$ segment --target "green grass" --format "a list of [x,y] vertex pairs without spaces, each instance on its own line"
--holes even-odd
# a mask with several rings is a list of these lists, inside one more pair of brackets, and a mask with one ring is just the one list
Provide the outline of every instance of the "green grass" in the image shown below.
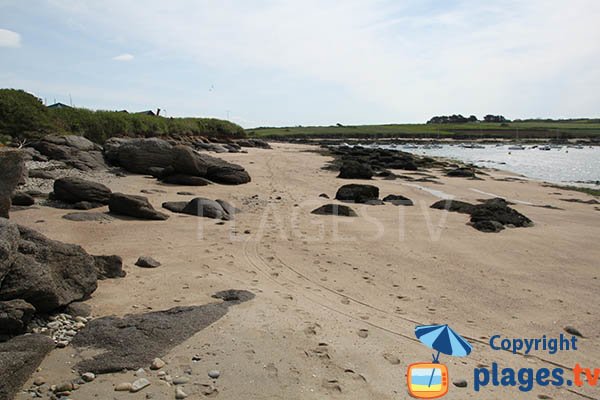
[[417,138],[466,138],[470,139],[485,138],[516,138],[518,133],[518,138],[600,138],[600,122],[596,120],[570,120],[568,121],[529,121],[502,123],[427,124],[394,124],[380,125],[285,127],[278,128],[270,127],[263,127],[246,130],[248,136],[259,138],[363,138],[372,137],[390,138],[394,137]]

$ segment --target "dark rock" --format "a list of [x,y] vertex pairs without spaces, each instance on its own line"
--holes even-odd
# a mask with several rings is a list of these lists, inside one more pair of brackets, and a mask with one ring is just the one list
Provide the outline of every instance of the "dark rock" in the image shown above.
[[11,197],[13,192],[17,185],[23,182],[26,174],[25,160],[25,156],[22,151],[10,150],[0,151],[0,218],[9,218],[9,212],[11,204]]
[[35,199],[31,196],[29,194],[22,192],[18,191],[13,193],[11,199],[12,205],[21,206],[30,206],[34,204],[35,204]]
[[446,172],[446,175],[450,177],[460,177],[473,178],[475,177],[475,173],[473,169],[472,168],[464,167],[458,167],[460,168],[453,169]]
[[102,280],[112,278],[121,278],[126,276],[126,272],[122,270],[123,266],[123,261],[121,257],[117,255],[102,255],[100,256],[93,256],[95,261],[95,266],[98,279]]
[[14,299],[16,300],[4,301],[0,301],[0,335],[14,335],[24,333],[27,326],[31,320],[35,312],[34,306],[21,299]]
[[171,175],[166,177],[162,179],[162,182],[169,184],[188,186],[205,186],[211,184],[211,182],[204,178],[197,176],[178,174],[174,174],[176,175]]
[[453,380],[453,385],[460,388],[466,388],[468,385],[467,381],[463,379],[455,379],[457,380]]
[[466,202],[455,200],[439,200],[430,206],[430,208],[445,210],[455,212],[467,214],[471,214],[474,209],[474,205]]
[[64,308],[64,312],[74,317],[88,317],[91,315],[92,307],[84,302],[73,302]]
[[74,209],[83,210],[88,210],[98,208],[104,206],[104,204],[95,202],[82,201],[78,201],[70,206]]
[[224,211],[228,214],[229,218],[229,219],[233,219],[235,215],[235,214],[240,212],[240,210],[229,203],[225,201],[220,199],[216,199],[215,201],[219,204],[220,204]]
[[155,178],[160,179],[162,179],[168,176],[173,173],[174,173],[174,169],[171,167],[164,168],[160,167],[149,167],[148,169],[148,173]]
[[86,221],[111,221],[114,219],[109,215],[105,213],[95,212],[74,212],[66,214],[61,218],[73,221],[79,221],[77,222]]
[[267,149],[271,149],[271,146],[266,142],[262,140],[258,139],[240,139],[235,142],[239,145],[239,146],[252,148],[253,147]]
[[495,233],[500,231],[504,229],[504,225],[497,221],[491,220],[478,220],[480,221],[473,222],[472,225],[474,228],[482,232],[491,233]]
[[368,200],[363,204],[372,205],[385,205],[385,204],[382,200],[378,199],[370,199],[372,200]]
[[201,216],[215,219],[230,220],[233,216],[228,213],[219,202],[205,198],[199,197],[193,199],[186,205],[182,211],[182,213],[197,216]]
[[161,264],[161,263],[151,257],[147,256],[140,256],[136,262],[135,265],[140,267],[143,268],[156,268],[162,265]]
[[379,189],[375,186],[371,185],[353,184],[347,184],[349,185],[344,185],[338,189],[335,199],[343,201],[349,201],[357,203],[365,203],[370,200],[374,200],[378,199],[379,193]]
[[4,218],[0,218],[0,287],[1,289],[3,280],[8,273],[17,256],[17,252],[19,244],[20,236],[19,230],[17,225]]
[[186,206],[187,206],[188,202],[184,201],[178,201],[176,202],[166,202],[162,203],[162,207],[170,211],[177,213],[182,213]]
[[476,229],[483,228],[487,232],[491,232],[492,225],[497,227],[497,224],[482,223],[482,221],[494,221],[502,225],[511,225],[517,227],[527,227],[532,225],[532,221],[528,218],[517,211],[509,207],[504,199],[499,198],[495,198],[486,201],[482,204],[475,205],[471,215],[471,222]]
[[339,172],[338,178],[349,179],[371,179],[373,175],[373,172],[371,168],[368,164],[361,163],[357,161],[351,160],[347,160],[349,161],[344,161],[340,169],[340,174]]
[[39,169],[33,169],[28,171],[28,174],[29,178],[33,178],[50,180],[58,178],[56,172]]
[[395,195],[391,194],[383,198],[383,202],[389,202],[395,205],[414,206],[413,201],[404,196],[400,195]]
[[77,364],[76,369],[80,372],[106,373],[119,372],[125,369],[133,370],[150,365],[153,359],[168,354],[170,350],[210,325],[225,315],[229,307],[251,299],[255,296],[248,291],[240,291],[236,294],[232,291],[227,291],[226,298],[234,297],[238,300],[211,303],[199,306],[178,307],[167,310],[140,314],[127,315],[121,318],[117,317],[103,317],[89,322],[84,329],[80,330],[70,344],[79,348],[90,348],[101,350],[98,354]]
[[[12,255],[14,259],[0,286],[0,300],[23,299],[32,304],[40,312],[48,312],[68,304],[73,301],[88,297],[97,287],[97,281],[94,258],[87,253],[79,246],[51,240],[31,229],[18,226],[20,236],[19,241],[18,252]],[[10,231],[11,227],[4,227]]]
[[55,348],[54,342],[49,336],[35,334],[19,336],[0,344],[0,380],[0,399],[6,400],[13,399],[14,397],[38,367],[41,362],[50,351]]
[[62,136],[48,135],[40,140],[32,143],[30,146],[49,159],[61,161],[72,167],[85,171],[94,170],[105,169],[106,165],[101,150],[102,148],[85,138],[80,136]]
[[186,191],[181,191],[176,193],[179,195],[183,195],[186,196],[191,195],[195,195],[195,193]]
[[323,193],[319,194],[319,197],[328,199],[330,198],[326,193]]
[[206,177],[208,170],[208,160],[212,158],[205,158],[188,146],[179,145],[173,148],[173,168],[178,174],[203,177]]
[[133,195],[128,195],[120,193],[113,193],[109,200],[109,210],[113,213],[141,219],[156,220],[167,220],[169,216],[154,209],[146,197]]
[[316,209],[311,212],[312,214],[325,215],[331,215],[342,216],[355,217],[357,216],[356,212],[349,207],[345,205],[333,204],[326,204]]
[[54,198],[61,201],[69,203],[76,203],[84,201],[92,203],[108,204],[111,194],[111,190],[104,185],[96,182],[89,181],[75,177],[65,177],[56,180],[54,183]]

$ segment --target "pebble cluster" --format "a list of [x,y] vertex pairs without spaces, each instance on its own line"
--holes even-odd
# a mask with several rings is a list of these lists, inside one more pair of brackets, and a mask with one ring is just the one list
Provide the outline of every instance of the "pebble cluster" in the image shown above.
[[52,315],[46,318],[42,317],[36,317],[29,323],[28,330],[32,333],[36,333],[48,335],[55,341],[57,347],[62,348],[68,345],[79,330],[83,329],[91,318],[87,318],[79,316],[75,317],[68,314],[64,314],[60,314]]

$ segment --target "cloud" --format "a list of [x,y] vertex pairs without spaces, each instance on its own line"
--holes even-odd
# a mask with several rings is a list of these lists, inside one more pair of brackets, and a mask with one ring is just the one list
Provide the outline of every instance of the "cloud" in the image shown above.
[[[225,0],[217,7],[209,0],[192,2],[148,0],[142,8],[135,1],[109,0],[101,3],[83,3],[72,0],[52,0],[55,4],[89,22],[89,26],[153,48],[167,59],[174,56],[222,70],[249,70],[272,71],[328,84],[352,95],[358,104],[371,103],[378,116],[385,115],[391,121],[423,121],[433,114],[452,113],[476,114],[503,113],[510,117],[559,116],[579,110],[580,115],[597,113],[596,104],[600,103],[600,71],[600,42],[593,39],[600,37],[600,2],[593,0],[532,0],[525,2],[506,0],[483,2],[472,0],[445,2],[418,0],[349,0],[342,2],[331,0],[311,0],[276,2],[257,0],[243,3]],[[304,97],[309,112],[311,93],[295,93]],[[332,110],[343,113],[332,104]]]
[[8,30],[0,28],[0,47],[12,47],[14,48],[21,47],[21,37],[18,33]]
[[133,54],[125,53],[111,58],[116,61],[128,62],[133,60],[134,58]]

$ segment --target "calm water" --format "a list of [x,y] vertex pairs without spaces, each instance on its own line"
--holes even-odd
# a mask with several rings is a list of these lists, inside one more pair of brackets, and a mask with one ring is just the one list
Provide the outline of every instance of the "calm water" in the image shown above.
[[411,148],[401,145],[394,146],[382,145],[379,147],[395,149],[422,155],[445,157],[475,164],[479,166],[502,169],[523,175],[532,178],[557,183],[596,182],[595,187],[600,179],[600,147],[594,147],[586,146],[582,148],[570,147],[565,146],[548,150],[542,150],[525,145],[525,150],[509,150],[510,145],[486,145],[482,148],[466,148],[459,145],[443,145],[439,148],[427,148],[427,146],[419,145],[415,148]]

